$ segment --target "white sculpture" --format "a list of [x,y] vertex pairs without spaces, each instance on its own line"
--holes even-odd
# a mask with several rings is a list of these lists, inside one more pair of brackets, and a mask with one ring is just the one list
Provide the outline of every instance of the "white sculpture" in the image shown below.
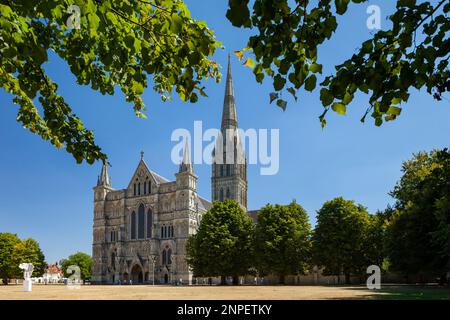
[[24,270],[24,278],[23,291],[30,292],[32,291],[32,283],[31,278],[34,268],[33,264],[31,263],[21,263],[19,266],[20,269]]

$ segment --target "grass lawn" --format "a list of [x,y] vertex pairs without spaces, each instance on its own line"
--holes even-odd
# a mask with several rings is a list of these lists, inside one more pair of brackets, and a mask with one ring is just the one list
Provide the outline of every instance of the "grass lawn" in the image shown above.
[[410,300],[443,299],[450,299],[450,287],[426,286],[422,286],[401,285],[397,286],[382,286],[381,290],[377,290],[377,292],[381,293],[381,298],[378,294],[373,296],[373,299],[377,299],[402,300]]
[[386,299],[393,300],[397,299],[402,300],[409,299],[413,300],[422,299],[450,299],[450,287],[445,288],[434,286],[385,285],[379,290],[369,290],[364,286],[184,286],[180,287],[174,286],[128,285],[121,286],[105,285],[90,285],[82,286],[78,289],[71,289],[64,285],[33,285],[33,292],[22,292],[21,285],[0,286],[0,300],[19,300],[26,299],[49,300],[100,300],[104,299],[123,300],[219,300],[227,299],[232,300],[348,300],[381,300]]

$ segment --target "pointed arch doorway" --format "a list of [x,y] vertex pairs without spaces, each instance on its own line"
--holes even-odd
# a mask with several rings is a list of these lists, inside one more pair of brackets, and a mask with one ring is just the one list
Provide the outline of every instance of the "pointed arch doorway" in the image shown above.
[[131,276],[132,284],[143,284],[143,273],[142,268],[138,265],[134,265],[131,271]]

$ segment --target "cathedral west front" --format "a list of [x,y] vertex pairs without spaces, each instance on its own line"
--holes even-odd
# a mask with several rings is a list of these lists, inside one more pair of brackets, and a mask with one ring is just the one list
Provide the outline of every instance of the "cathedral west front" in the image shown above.
[[[197,179],[190,158],[190,151],[186,143],[182,162],[173,182],[150,170],[144,159],[143,153],[135,171],[127,187],[119,190],[113,189],[107,166],[103,165],[94,190],[93,259],[92,283],[107,284],[130,283],[134,284],[153,283],[173,283],[181,281],[185,284],[192,283],[192,274],[186,261],[186,243],[190,235],[195,234],[204,213],[211,208],[211,203],[197,194]],[[229,59],[221,126],[224,147],[228,141],[232,146],[233,160],[227,162],[229,149],[222,147],[224,161],[214,161],[212,165],[211,188],[212,201],[222,201],[227,198],[235,200],[247,211],[247,170],[245,156],[237,134],[238,125],[233,84]],[[244,161],[236,161],[240,155]],[[230,137],[226,132],[235,132]]]

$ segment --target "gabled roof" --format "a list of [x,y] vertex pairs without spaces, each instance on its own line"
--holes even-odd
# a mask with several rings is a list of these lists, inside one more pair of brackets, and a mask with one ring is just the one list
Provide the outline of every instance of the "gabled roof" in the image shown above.
[[154,183],[159,184],[165,183],[170,181],[156,173],[150,170],[148,166],[142,157],[137,166],[136,169],[133,174],[129,184],[127,188],[130,188],[134,182],[135,178],[140,170],[144,170],[149,176],[151,180],[152,179]]
[[212,207],[212,203],[205,199],[199,196],[198,195],[198,199],[199,209],[203,209],[203,210],[207,211]]
[[162,176],[155,172],[150,170],[151,173],[154,177],[156,181],[157,179],[157,183],[159,183],[159,184],[171,182],[170,180]]

